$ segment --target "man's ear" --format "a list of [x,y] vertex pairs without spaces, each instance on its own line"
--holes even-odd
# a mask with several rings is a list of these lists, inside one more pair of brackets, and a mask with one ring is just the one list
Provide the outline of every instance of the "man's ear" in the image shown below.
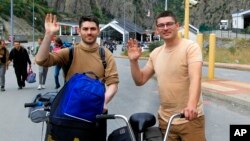
[[98,29],[98,34],[100,34],[101,30],[100,31],[100,27],[96,28]]
[[178,23],[177,21],[176,25],[179,29],[180,26],[179,21]]

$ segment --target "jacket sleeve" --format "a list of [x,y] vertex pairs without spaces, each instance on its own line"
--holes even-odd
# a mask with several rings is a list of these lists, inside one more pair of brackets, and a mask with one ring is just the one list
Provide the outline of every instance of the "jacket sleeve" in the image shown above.
[[111,85],[112,84],[118,84],[119,82],[119,78],[116,64],[115,60],[111,52],[107,51],[105,51],[106,60],[107,62],[107,66],[105,70],[105,82],[107,86]]
[[24,47],[23,50],[24,48],[24,52],[25,58],[26,58],[28,63],[30,64],[28,65],[31,65],[31,61],[28,53],[26,49]]
[[9,59],[11,62],[14,58],[14,50],[11,50],[9,55]]
[[6,51],[6,57],[5,55],[6,59],[6,63],[5,63],[7,66],[9,59],[10,54],[7,48]]
[[48,67],[52,66],[57,64],[61,66],[67,65],[67,64],[69,57],[69,49],[67,48],[63,48],[65,49],[62,49],[57,52],[49,53],[49,56],[44,60],[39,61],[35,60],[38,65]]

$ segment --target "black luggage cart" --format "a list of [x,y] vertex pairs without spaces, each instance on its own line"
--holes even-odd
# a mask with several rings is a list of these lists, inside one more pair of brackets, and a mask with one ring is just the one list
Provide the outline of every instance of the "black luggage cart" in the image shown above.
[[[154,115],[148,113],[136,113],[130,117],[130,120],[128,120],[125,116],[121,115],[114,115],[116,114],[110,115],[99,115],[98,114],[97,119],[121,119],[125,122],[127,126],[119,128],[113,131],[108,137],[108,141],[144,141],[143,137],[143,133],[149,128],[153,128],[152,126],[156,123]],[[164,136],[163,141],[167,141],[167,139],[171,126],[172,123],[175,118],[184,118],[184,114],[183,113],[179,113],[171,116],[169,120],[165,135]],[[161,138],[154,139],[151,140],[153,141],[159,141],[163,139]],[[157,132],[161,132],[159,129]],[[157,133],[160,134],[162,133]]]

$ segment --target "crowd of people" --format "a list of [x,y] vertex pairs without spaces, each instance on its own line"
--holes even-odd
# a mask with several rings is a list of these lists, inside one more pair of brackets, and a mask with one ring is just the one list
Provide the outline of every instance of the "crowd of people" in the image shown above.
[[[20,90],[27,85],[25,83],[28,73],[29,70],[33,71],[31,67],[32,67],[32,61],[34,65],[35,63],[36,65],[35,60],[30,60],[30,55],[36,56],[40,48],[41,44],[43,40],[43,37],[38,37],[37,43],[38,45],[34,47],[34,48],[29,54],[29,50],[27,47],[27,50],[24,46],[23,47],[19,41],[14,41],[13,48],[9,49],[11,50],[9,51],[6,46],[5,40],[1,39],[0,50],[0,84],[1,88],[0,91],[6,91],[5,84],[5,74],[9,67],[9,64],[12,63],[13,65],[18,87],[18,90]],[[43,66],[38,65],[38,85],[37,90],[45,89],[45,85],[48,71],[49,67]],[[59,36],[55,40],[55,41],[51,42],[50,49],[49,49],[51,53],[54,53],[58,51],[63,48],[67,48],[63,46],[63,43]],[[61,71],[61,66],[59,65],[55,65],[54,67],[54,71],[55,89],[59,89],[61,87],[59,79],[60,69]]]
[[[130,38],[126,45],[128,52],[128,59],[130,63],[132,77],[136,85],[140,86],[145,84],[152,76],[156,76],[159,89],[160,105],[158,111],[159,128],[163,134],[165,133],[169,117],[176,113],[184,113],[186,119],[178,119],[174,120],[173,125],[168,138],[169,141],[180,141],[184,140],[201,141],[205,141],[205,121],[201,91],[201,80],[202,56],[200,48],[198,44],[188,39],[183,39],[178,37],[179,23],[174,13],[170,11],[164,11],[157,16],[155,23],[157,32],[165,43],[151,52],[148,61],[144,67],[140,68],[138,61],[142,53],[137,40]],[[100,60],[98,49],[100,48],[96,41],[100,33],[99,23],[98,19],[92,16],[82,16],[79,21],[79,27],[78,32],[82,39],[80,43],[75,46],[72,63],[70,68],[65,76],[65,81],[68,81],[73,74],[80,72],[86,72],[91,71],[95,73],[99,78],[103,79],[106,85],[105,99],[103,111],[104,115],[108,111],[107,106],[115,95],[118,89],[119,79],[115,60],[112,55],[115,45],[111,42],[102,44],[109,49],[105,49],[105,54],[107,58],[107,68],[104,69]],[[48,67],[58,65],[55,69],[55,88],[59,88],[58,75],[61,67],[66,65],[69,61],[69,48],[64,48],[59,38],[56,40],[52,51],[50,51],[51,45],[51,38],[60,30],[55,15],[47,14],[45,20],[45,37],[38,40],[39,44],[35,57],[35,61],[39,66],[39,84],[38,89],[44,88]],[[18,84],[18,90],[25,86],[25,79],[27,75],[27,67],[31,67],[31,62],[26,49],[20,46],[20,42],[14,42],[14,48],[10,50],[8,62],[1,59],[0,68],[1,81],[0,82],[2,90],[4,90],[5,81],[2,77],[10,62],[13,62]],[[86,131],[93,140],[106,141],[107,126],[105,122],[99,122],[97,128],[94,132]],[[3,53],[4,47],[2,42],[0,49],[0,58],[7,57],[9,53]],[[63,140],[68,134],[57,134],[56,137]],[[69,133],[69,130],[59,126],[56,131],[63,131]]]
[[102,45],[103,47],[108,48],[111,53],[113,53],[115,49],[116,51],[117,47],[117,43],[115,41],[107,40],[103,42]]

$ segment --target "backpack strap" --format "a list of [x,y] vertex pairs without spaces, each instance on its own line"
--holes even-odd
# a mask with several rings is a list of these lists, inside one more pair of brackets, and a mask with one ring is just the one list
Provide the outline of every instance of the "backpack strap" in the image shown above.
[[[64,69],[64,74],[66,78],[66,76],[68,71],[72,63],[73,57],[74,47],[70,47],[69,50],[69,61],[67,65]],[[102,62],[104,69],[106,69],[107,65],[105,58],[105,49],[103,47],[99,47],[99,52]]]
[[103,47],[99,47],[99,52],[102,62],[102,63],[104,67],[105,70],[107,66],[107,64],[105,58],[105,49]]
[[73,57],[74,47],[70,47],[69,50],[69,61],[67,65],[63,68],[65,79],[67,74],[67,73],[72,63]]

